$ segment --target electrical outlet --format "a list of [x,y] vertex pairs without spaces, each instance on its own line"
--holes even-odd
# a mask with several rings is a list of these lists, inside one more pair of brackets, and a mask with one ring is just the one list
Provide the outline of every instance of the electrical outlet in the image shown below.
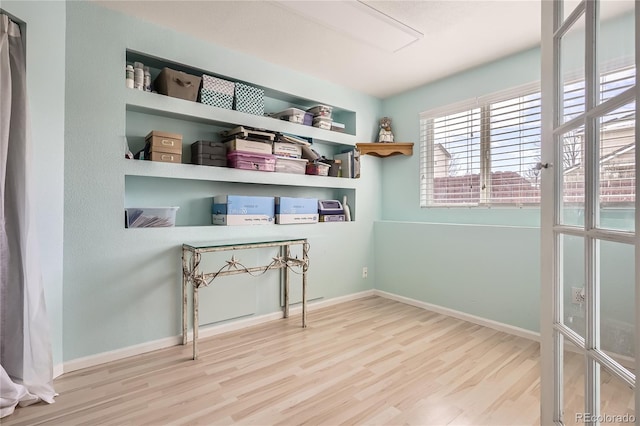
[[581,304],[585,302],[585,297],[584,288],[571,287],[571,291],[572,297],[571,302],[574,304]]
[[368,269],[366,266],[362,268],[362,278],[365,278],[365,280],[368,276]]

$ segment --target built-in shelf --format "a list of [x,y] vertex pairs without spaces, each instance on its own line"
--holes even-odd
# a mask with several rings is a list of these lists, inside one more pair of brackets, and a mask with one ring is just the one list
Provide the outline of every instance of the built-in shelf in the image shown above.
[[234,126],[245,126],[298,135],[329,144],[354,146],[356,142],[356,137],[350,134],[327,130],[264,116],[260,116],[222,108],[215,107],[199,103],[149,92],[125,88],[126,110],[171,118],[226,127],[230,128]]
[[150,161],[123,159],[124,165],[124,175],[154,177],[176,179],[181,179],[253,184],[268,185],[309,187],[343,189],[355,189],[359,180],[347,178],[272,172],[266,172],[189,164],[180,164]]
[[362,155],[369,154],[378,157],[386,157],[398,155],[404,155],[411,156],[413,153],[413,143],[392,142],[394,143],[357,143],[356,146]]

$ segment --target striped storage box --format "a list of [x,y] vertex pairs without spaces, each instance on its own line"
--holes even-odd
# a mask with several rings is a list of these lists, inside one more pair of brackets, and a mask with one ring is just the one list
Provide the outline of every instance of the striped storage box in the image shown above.
[[259,88],[239,83],[235,83],[235,110],[257,115],[264,115],[264,90]]
[[234,91],[235,87],[233,82],[218,78],[206,75],[202,75],[202,86],[200,96],[200,102],[209,105],[221,108],[230,109],[233,107]]

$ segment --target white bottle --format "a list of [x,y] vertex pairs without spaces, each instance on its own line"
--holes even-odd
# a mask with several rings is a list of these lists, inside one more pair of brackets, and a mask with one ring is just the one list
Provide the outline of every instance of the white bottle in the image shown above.
[[134,65],[134,88],[138,90],[144,90],[144,75],[143,64],[139,62],[135,62]]
[[347,203],[347,195],[343,196],[343,203],[342,201],[345,218],[345,221],[351,221],[351,214],[349,205]]
[[134,69],[132,65],[128,64],[126,67],[126,87],[130,88],[134,88]]
[[144,66],[143,71],[144,69],[144,91],[150,92],[151,90],[151,80],[150,71],[148,66]]

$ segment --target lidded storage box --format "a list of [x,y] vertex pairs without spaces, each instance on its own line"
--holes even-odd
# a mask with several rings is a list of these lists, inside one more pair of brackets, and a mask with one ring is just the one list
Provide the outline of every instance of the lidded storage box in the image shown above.
[[259,88],[236,82],[235,85],[235,110],[256,115],[264,115],[264,90]]
[[177,163],[181,163],[182,151],[182,135],[154,130],[147,135],[145,139],[146,144],[145,151],[149,154],[149,158],[153,161],[159,161]]
[[285,157],[276,156],[275,170],[276,172],[298,174],[305,174],[307,164],[309,160],[304,159]]
[[212,106],[228,109],[233,109],[234,91],[235,86],[233,82],[218,78],[206,75],[202,75],[202,88],[200,94],[200,102]]
[[332,120],[330,117],[320,116],[315,116],[313,120],[313,126],[316,127],[327,130],[331,130],[332,124]]
[[192,101],[197,101],[198,93],[200,87],[201,77],[192,75],[164,67],[153,83],[158,93],[174,97]]
[[254,170],[272,172],[275,170],[275,156],[271,154],[267,154],[251,153],[239,151],[232,151],[227,155],[229,168],[230,167],[247,170]]
[[300,158],[302,155],[302,146],[297,144],[285,142],[273,142],[273,154],[281,157]]
[[332,112],[332,107],[330,106],[322,105],[318,105],[308,109],[307,112],[313,113],[314,117],[323,116],[321,117],[331,118]]
[[306,174],[311,175],[328,176],[330,165],[323,163],[318,162],[314,163],[310,163],[306,165]]
[[271,142],[267,141],[257,141],[245,139],[236,138],[226,141],[226,143],[229,152],[236,151],[240,151],[248,153],[267,154],[272,154],[272,146]]
[[274,197],[231,195],[221,195],[213,197],[212,210],[212,223],[215,225],[251,225],[272,224],[274,220],[274,214],[275,208],[274,201]]
[[304,121],[306,112],[300,109],[294,108],[290,108],[280,112],[273,115],[275,119],[276,118],[295,123],[304,124]]
[[193,164],[225,167],[227,166],[227,148],[226,143],[200,140],[191,145],[191,161]]

